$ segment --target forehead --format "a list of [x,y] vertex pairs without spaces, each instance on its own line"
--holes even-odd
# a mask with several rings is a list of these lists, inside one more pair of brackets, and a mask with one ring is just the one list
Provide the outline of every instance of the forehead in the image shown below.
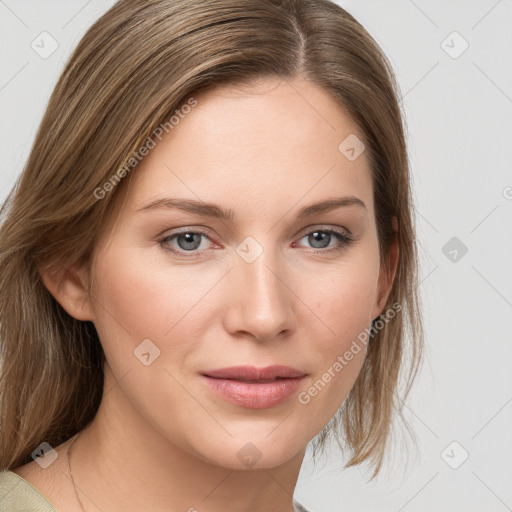
[[222,203],[227,207],[271,207],[277,199],[290,205],[296,203],[306,195],[309,201],[329,195],[354,195],[360,197],[372,209],[370,165],[364,152],[351,162],[338,147],[349,136],[364,139],[358,127],[336,99],[323,89],[303,80],[287,81],[279,79],[266,79],[247,87],[222,86],[192,96],[198,105],[179,116],[179,122],[155,146],[133,172],[129,202],[134,210],[145,201],[160,195],[170,195]]

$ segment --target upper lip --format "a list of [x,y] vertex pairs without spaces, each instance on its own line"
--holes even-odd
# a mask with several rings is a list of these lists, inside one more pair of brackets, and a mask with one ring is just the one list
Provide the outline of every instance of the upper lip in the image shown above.
[[204,371],[203,375],[214,378],[247,381],[252,381],[269,380],[279,378],[296,378],[306,376],[305,372],[296,369],[288,366],[278,365],[273,365],[262,368],[258,368],[253,366],[236,366],[212,370]]

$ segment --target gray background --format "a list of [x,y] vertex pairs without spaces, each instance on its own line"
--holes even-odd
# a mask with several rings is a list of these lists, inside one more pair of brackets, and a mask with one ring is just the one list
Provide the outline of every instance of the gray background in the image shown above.
[[[421,293],[424,300],[427,350],[426,361],[405,410],[418,438],[418,450],[398,436],[385,474],[367,484],[365,468],[343,470],[339,454],[335,449],[313,469],[311,458],[305,459],[295,496],[314,512],[347,511],[512,511],[512,388],[511,384],[512,342],[511,325],[512,313],[512,76],[511,1],[354,0],[338,2],[365,26],[387,53],[397,73],[404,100],[418,217],[418,231],[421,247]],[[48,98],[68,56],[87,29],[114,1],[87,0],[0,0],[0,136],[1,146],[0,199],[4,198],[24,165]],[[30,47],[33,40],[42,47],[40,35],[45,30],[59,43],[55,52],[45,59]],[[43,48],[52,49],[49,38]]]

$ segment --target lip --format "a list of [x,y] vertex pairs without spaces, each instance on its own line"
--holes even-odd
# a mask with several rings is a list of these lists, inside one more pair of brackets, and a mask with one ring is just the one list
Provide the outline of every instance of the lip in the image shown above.
[[279,365],[275,365],[262,368],[258,368],[251,366],[238,366],[205,371],[202,376],[209,388],[218,395],[230,402],[243,407],[255,409],[260,409],[273,407],[283,402],[297,391],[306,373],[291,367]]

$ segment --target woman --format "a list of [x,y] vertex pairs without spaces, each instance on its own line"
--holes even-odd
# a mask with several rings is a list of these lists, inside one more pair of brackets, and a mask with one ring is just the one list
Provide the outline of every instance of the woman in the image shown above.
[[327,0],[163,0],[145,1],[121,0],[94,24],[79,44],[55,88],[23,174],[2,209],[0,331],[2,367],[0,378],[0,509],[93,511],[97,510],[280,511],[305,510],[292,496],[308,442],[318,451],[332,435],[350,456],[346,466],[369,462],[377,475],[381,467],[395,410],[399,412],[398,384],[405,375],[405,397],[417,372],[422,340],[417,295],[417,262],[406,145],[396,83],[387,59],[363,27],[346,11]]

